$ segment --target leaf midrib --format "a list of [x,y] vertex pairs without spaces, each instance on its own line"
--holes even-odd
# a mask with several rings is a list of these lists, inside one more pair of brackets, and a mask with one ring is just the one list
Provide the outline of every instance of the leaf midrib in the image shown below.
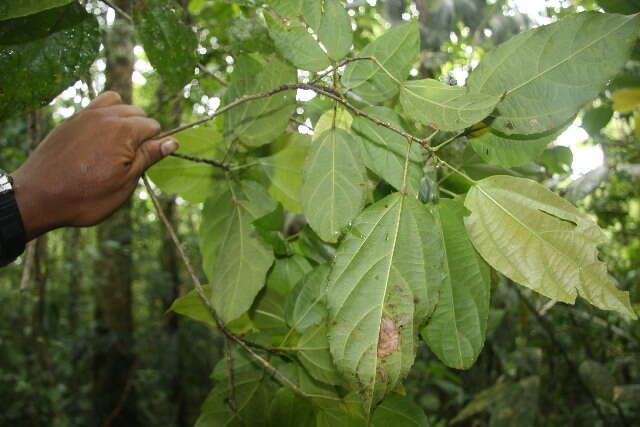
[[438,218],[442,232],[440,234],[442,243],[443,253],[443,257],[446,261],[446,266],[447,280],[450,290],[450,295],[451,307],[453,316],[453,320],[454,333],[456,345],[458,352],[458,357],[460,365],[464,364],[463,363],[461,347],[461,343],[459,338],[460,334],[458,326],[456,311],[453,292],[453,286],[451,274],[451,270],[449,262],[447,245],[446,244],[446,240],[444,236],[444,228],[442,225],[442,221],[440,217],[440,210],[438,210]]
[[[389,256],[388,267],[385,279],[384,291],[382,294],[383,299],[380,305],[379,314],[380,323],[378,325],[378,333],[375,340],[375,348],[376,354],[375,358],[376,362],[374,366],[372,390],[375,390],[377,381],[377,375],[378,367],[381,361],[377,354],[377,350],[379,345],[379,331],[383,313],[390,280],[391,271],[396,251],[400,225],[402,214],[404,207],[406,196],[400,193],[400,198],[399,202],[400,204],[395,225],[394,238],[391,248],[391,252]],[[368,401],[368,409],[367,413],[371,413],[371,408],[373,404],[373,394],[372,392],[371,397]]]
[[[560,250],[551,242],[543,238],[539,233],[532,229],[515,216],[505,207],[496,200],[483,189],[479,183],[476,187],[486,197],[510,217],[528,231],[539,240],[550,247],[569,262],[577,267],[581,276],[582,272],[582,268],[580,264],[574,261],[574,258],[567,256]],[[570,291],[567,292],[571,293]]]
[[563,60],[544,70],[540,72],[531,78],[525,81],[519,85],[505,92],[504,97],[508,96],[531,83],[549,72],[550,72],[572,59],[579,54],[583,52],[587,49],[598,43],[618,30],[629,23],[633,19],[637,16],[635,15],[631,15],[631,18],[627,18],[624,22],[613,29],[600,37],[594,40],[582,48],[577,50]]
[[[240,208],[240,204],[234,200],[236,207],[238,226],[239,233],[240,235],[238,239],[240,247],[240,255],[237,259],[243,264],[244,252],[244,239],[242,215]],[[236,283],[236,286],[233,286],[235,292],[232,292],[232,302],[229,307],[237,307],[236,299],[242,286],[237,286],[240,280],[242,268],[238,268],[236,271],[236,277],[233,283]]]
[[[488,107],[468,108],[460,107],[456,107],[447,104],[443,104],[432,99],[429,99],[422,96],[411,90],[411,88],[405,85],[403,89],[413,96],[428,103],[433,104],[444,109],[456,111],[479,111],[490,108]],[[439,90],[445,92],[448,90],[445,88],[430,87],[429,89]],[[464,93],[459,94],[452,98],[457,99],[464,95]],[[458,92],[463,92],[463,91],[455,89]]]

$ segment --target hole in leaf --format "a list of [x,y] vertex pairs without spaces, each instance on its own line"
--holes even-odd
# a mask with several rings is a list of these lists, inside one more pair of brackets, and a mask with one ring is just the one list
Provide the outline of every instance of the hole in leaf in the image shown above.
[[573,226],[573,227],[577,227],[578,225],[576,222],[560,217],[552,213],[546,211],[542,209],[538,209],[541,213],[545,214],[554,218],[558,220],[569,224]]

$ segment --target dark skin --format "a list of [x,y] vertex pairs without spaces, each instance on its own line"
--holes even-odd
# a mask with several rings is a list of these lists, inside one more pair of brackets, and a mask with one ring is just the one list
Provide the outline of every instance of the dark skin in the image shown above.
[[95,225],[107,218],[131,196],[140,177],[146,169],[176,150],[179,146],[173,138],[153,139],[161,130],[159,123],[147,117],[139,107],[124,104],[117,93],[109,91],[98,96],[85,108],[54,129],[39,145],[24,164],[13,173],[16,200],[24,223],[27,240],[31,240],[51,230],[62,227],[83,227]]

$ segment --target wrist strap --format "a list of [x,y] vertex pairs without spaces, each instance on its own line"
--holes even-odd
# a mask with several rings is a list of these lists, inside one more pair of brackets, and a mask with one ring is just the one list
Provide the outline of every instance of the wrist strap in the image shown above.
[[13,192],[0,194],[0,266],[4,266],[14,261],[20,255],[24,252],[26,241],[26,237],[23,222]]

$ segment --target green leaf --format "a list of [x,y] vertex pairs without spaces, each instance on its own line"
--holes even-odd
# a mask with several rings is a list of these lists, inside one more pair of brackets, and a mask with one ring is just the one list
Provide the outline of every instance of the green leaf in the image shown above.
[[337,128],[323,132],[312,146],[303,170],[302,203],[305,215],[314,231],[324,240],[328,242],[336,242],[342,230],[364,207],[366,195],[365,183],[366,179],[366,172],[357,141],[348,133],[341,129]]
[[471,93],[465,88],[451,86],[433,79],[405,81],[400,91],[400,103],[409,117],[426,125],[445,131],[453,131],[466,128],[481,121],[489,115],[499,101],[499,96]]
[[[361,51],[360,56],[375,56],[382,64],[396,79],[401,81],[406,79],[414,62],[418,59],[420,45],[420,35],[417,22],[406,24],[394,27],[369,44]],[[399,89],[396,83],[374,62],[367,60],[362,60],[348,64],[342,77],[342,84],[358,95],[371,102],[382,102],[396,95]]]
[[556,139],[567,127],[563,127],[562,129],[549,135],[529,139],[525,138],[508,138],[491,131],[485,133],[478,137],[469,139],[473,148],[478,155],[489,164],[506,167],[507,168],[525,165],[539,158],[547,146]]
[[258,235],[259,235],[261,239],[274,249],[275,254],[279,256],[287,256],[291,255],[291,248],[289,243],[282,232],[284,226],[285,214],[281,204],[278,202],[276,209],[257,219],[252,222]]
[[506,134],[524,134],[541,133],[559,127],[576,114],[583,105],[597,96],[613,76],[620,70],[627,60],[637,36],[640,16],[611,15],[594,12],[585,12],[564,19],[556,23],[544,26],[519,34],[486,55],[470,77],[468,83],[471,93],[480,93],[500,97],[504,99],[497,105],[496,117],[491,126]]
[[618,90],[611,94],[611,98],[613,102],[612,108],[616,111],[625,114],[633,112],[640,104],[640,89],[636,88],[625,88]]
[[[167,311],[172,311],[176,313],[190,318],[196,321],[202,322],[213,327],[218,327],[209,309],[195,290],[191,290],[184,296],[176,299]],[[244,334],[251,330],[253,326],[248,316],[245,315],[225,325],[228,329],[237,334]],[[211,287],[208,285],[202,285],[207,295],[211,294]]]
[[344,404],[340,404],[332,407],[323,408],[317,412],[316,419],[316,427],[363,427],[368,427],[367,421],[363,418],[356,415]]
[[[168,311],[172,311],[197,321],[202,322],[214,327],[217,327],[214,319],[209,309],[195,290],[192,290],[185,295],[175,300],[169,308]],[[211,293],[211,286],[207,285],[202,285],[208,295]]]
[[317,72],[325,69],[331,65],[331,62],[318,43],[308,31],[304,25],[292,23],[286,27],[272,18],[268,14],[264,16],[269,24],[269,34],[280,54],[298,68],[305,70]]
[[276,388],[263,370],[250,363],[245,363],[238,367],[234,366],[234,399],[240,417],[229,407],[229,399],[231,395],[226,379],[215,386],[206,399],[201,408],[201,413],[195,424],[195,427],[240,427],[246,425],[244,420],[251,420],[251,426],[261,427],[267,425],[267,416],[256,416],[256,414],[268,414],[270,403]]
[[562,174],[570,173],[573,161],[573,154],[570,148],[563,146],[555,146],[544,151],[540,159],[550,173],[563,175]]
[[212,286],[212,302],[214,307],[224,321],[228,322],[237,318],[249,309],[259,291],[264,285],[266,274],[274,260],[273,251],[256,234],[252,224],[253,220],[261,217],[275,209],[275,205],[264,189],[254,182],[246,181],[240,184],[216,189],[215,193],[205,202],[200,232],[201,250],[203,261],[203,268]]
[[[256,14],[254,17],[247,18],[242,15],[235,16],[231,24],[226,28],[229,40],[225,43],[230,50],[233,57],[239,56],[244,53],[253,52],[257,52],[263,54],[269,54],[275,52],[275,47],[269,36],[267,27],[264,23],[264,20]],[[223,21],[224,18],[217,18]]]
[[[526,165],[522,167],[512,168],[507,168],[489,164],[482,159],[475,151],[471,145],[467,145],[463,153],[463,162],[461,166],[464,171],[473,179],[478,180],[486,178],[495,175],[508,175],[524,177],[543,178],[543,168],[535,165]],[[469,181],[453,173],[446,181],[456,181],[459,188],[455,191],[462,192],[466,192],[470,187]]]
[[320,116],[314,128],[314,135],[313,140],[318,139],[326,131],[336,128],[342,129],[346,131],[350,131],[353,122],[353,118],[350,113],[335,102],[334,101],[333,108],[329,109]]
[[[235,347],[235,349],[231,351],[231,355],[234,375],[240,375],[244,377],[251,377],[260,372],[259,366],[249,353],[238,347]],[[228,382],[229,376],[229,368],[227,358],[225,357],[217,361],[210,375],[210,378],[220,382]]]
[[538,396],[540,381],[539,376],[531,376],[521,380],[517,383],[507,382],[498,383],[491,387],[476,393],[471,402],[455,417],[451,421],[451,425],[456,424],[480,412],[490,411],[491,415],[490,427],[506,427],[516,425],[533,426],[536,415],[539,411],[538,404]]
[[[295,109],[295,92],[285,91],[273,96],[245,103],[231,110],[226,114],[224,123],[225,137],[238,138],[244,143],[253,147],[261,146],[270,142],[286,130],[289,120]],[[224,97],[225,105],[244,96],[261,93],[286,84],[296,83],[297,79],[296,70],[283,62],[275,56],[263,57],[256,54],[238,57],[231,79],[231,84]]]
[[0,21],[22,17],[38,13],[50,9],[60,7],[72,2],[74,0],[21,0],[18,2],[3,2],[0,6]]
[[299,363],[289,363],[283,362],[281,360],[274,360],[273,364],[279,372],[295,384],[304,392],[312,403],[316,416],[316,424],[310,424],[311,426],[322,427],[365,427],[366,425],[364,418],[356,416],[357,410],[355,412],[349,405],[355,402],[350,402],[351,396],[348,395],[341,399],[338,394],[335,387],[318,382],[311,377]]
[[448,199],[441,199],[435,211],[436,217],[441,226],[443,245],[445,250],[447,275],[443,283],[438,303],[434,312],[426,326],[421,331],[422,337],[439,359],[448,366],[457,369],[467,369],[471,367],[482,350],[486,335],[490,296],[490,272],[488,267],[475,251],[467,235],[463,219],[467,211],[461,202]]
[[137,33],[151,64],[158,72],[168,87],[169,92],[173,93],[179,91],[193,78],[197,62],[196,50],[198,43],[195,33],[183,22],[181,6],[173,0],[140,0],[134,9],[133,17]]
[[256,219],[252,223],[256,228],[257,230],[274,232],[278,232],[282,230],[284,226],[285,214],[282,208],[282,205],[278,203],[274,210]]
[[598,0],[597,2],[606,12],[613,13],[630,14],[634,14],[640,12],[640,0]]
[[[196,321],[202,322],[213,327],[218,327],[209,309],[198,294],[196,290],[191,290],[185,295],[175,300],[167,311],[172,311],[176,313],[190,318]],[[248,316],[245,315],[225,325],[228,329],[237,334],[244,334],[251,330],[253,326]],[[207,295],[211,294],[211,286],[207,285],[202,285]]]
[[321,264],[315,268],[310,272],[299,282],[288,296],[285,308],[287,323],[294,329],[301,333],[311,326],[319,323],[326,317],[325,296],[326,286],[330,269],[327,264]]
[[603,364],[590,360],[584,360],[580,365],[578,371],[583,380],[594,395],[608,402],[612,402],[614,397],[614,388],[616,384],[616,379],[612,372]]
[[274,366],[285,376],[292,382],[298,386],[307,396],[311,401],[315,409],[334,407],[342,401],[336,390],[333,386],[319,382],[312,378],[302,366],[298,362],[282,363],[274,360]]
[[603,128],[607,126],[613,115],[613,110],[609,105],[605,105],[587,110],[582,119],[582,127],[587,131],[590,136],[597,136]]
[[396,393],[391,393],[376,409],[371,420],[372,427],[421,427],[428,426],[429,422],[423,410],[407,397]]
[[320,238],[307,224],[303,228],[300,232],[295,235],[295,239],[292,243],[292,245],[294,252],[303,256],[308,259],[320,264],[332,261],[335,254],[335,248],[331,245],[324,242]]
[[[304,103],[304,114],[311,122],[315,126],[322,115],[327,111],[335,106],[336,102],[326,97],[322,96],[316,96],[309,101]],[[319,133],[318,132],[314,132],[314,135]]]
[[96,17],[88,13],[75,1],[67,6],[60,7],[25,17],[2,22],[0,26],[0,90],[0,120],[14,114],[39,108],[49,103],[52,99],[87,73],[97,54],[101,38]]
[[254,325],[261,331],[273,336],[281,336],[287,333],[288,329],[285,322],[284,303],[283,297],[276,291],[266,286],[257,296],[250,312],[250,317]]
[[351,21],[347,11],[340,0],[323,0],[321,1],[306,1],[302,6],[303,16],[307,23],[315,32],[330,58],[334,61],[338,61],[344,57],[350,52],[353,39],[353,31],[351,25]]
[[[408,147],[408,142],[406,138],[388,129],[378,125],[365,118],[358,117],[354,120],[353,127],[354,131],[358,134],[364,148],[364,162],[368,168],[399,191],[403,191],[402,186],[404,175],[404,170]],[[407,176],[407,191],[409,195],[414,196],[419,192],[421,179],[423,175],[422,166],[424,162],[423,151],[419,144],[414,143],[410,149],[409,166]],[[371,116],[402,129],[402,125],[399,116],[393,111],[385,107],[367,107],[363,111]]]
[[334,385],[339,385],[343,383],[333,362],[329,348],[329,343],[327,335],[327,326],[322,322],[321,324],[309,327],[302,335],[299,340],[297,346],[298,350],[297,355],[300,362],[311,376],[315,379],[323,383]]
[[279,15],[285,17],[294,17],[298,16],[302,14],[304,0],[266,0],[266,3]]
[[513,384],[502,382],[494,385],[475,394],[470,402],[451,420],[451,424],[453,425],[465,420],[476,414],[489,410],[493,404],[503,398],[504,395],[508,393]]
[[[167,157],[147,171],[149,177],[164,193],[175,194],[192,203],[201,203],[208,197],[216,181],[224,178],[223,171],[208,164],[194,162],[174,157]],[[174,135],[180,145],[178,153],[212,160],[221,160],[224,155],[222,136],[212,127],[199,127],[186,130]]]
[[267,279],[267,286],[276,291],[281,295],[285,296],[289,294],[299,281],[308,273],[312,270],[311,264],[303,256],[295,255],[291,257],[278,259]]
[[[308,399],[297,394],[290,388],[281,388],[275,395],[269,411],[270,426],[277,427],[293,427],[310,426],[314,425],[314,419],[315,417],[311,403]],[[252,420],[261,415],[253,414]]]
[[362,395],[365,412],[370,414],[375,405],[394,389],[407,374],[414,361],[418,330],[436,306],[443,274],[443,253],[435,219],[420,201],[395,192],[371,206],[354,220],[351,233],[347,234],[337,252],[328,287],[328,298],[331,352],[336,365],[351,387]]
[[491,414],[490,427],[510,427],[516,425],[519,427],[533,427],[537,425],[536,418],[542,409],[538,405],[540,386],[540,376],[534,375],[523,379],[513,384],[493,403],[491,410]]
[[613,282],[607,276],[606,265],[598,260],[597,245],[607,242],[606,236],[588,216],[543,186],[531,180],[505,176],[493,176],[479,182],[471,188],[464,205],[471,211],[471,215],[465,218],[465,226],[476,249],[491,266],[509,278],[541,294],[559,301],[573,304],[578,294],[597,307],[607,310],[614,310],[632,318],[637,317],[630,304],[628,293],[618,290]]
[[575,203],[584,198],[596,189],[605,181],[609,174],[609,169],[605,166],[601,166],[589,172],[583,176],[571,182],[567,188],[565,197],[571,202]]
[[299,213],[304,212],[300,204],[302,181],[302,169],[308,153],[311,137],[296,133],[286,135],[286,144],[284,148],[271,156],[262,158],[257,160],[262,170],[270,181],[268,189],[270,195],[276,200],[282,203],[283,207],[290,212]]

